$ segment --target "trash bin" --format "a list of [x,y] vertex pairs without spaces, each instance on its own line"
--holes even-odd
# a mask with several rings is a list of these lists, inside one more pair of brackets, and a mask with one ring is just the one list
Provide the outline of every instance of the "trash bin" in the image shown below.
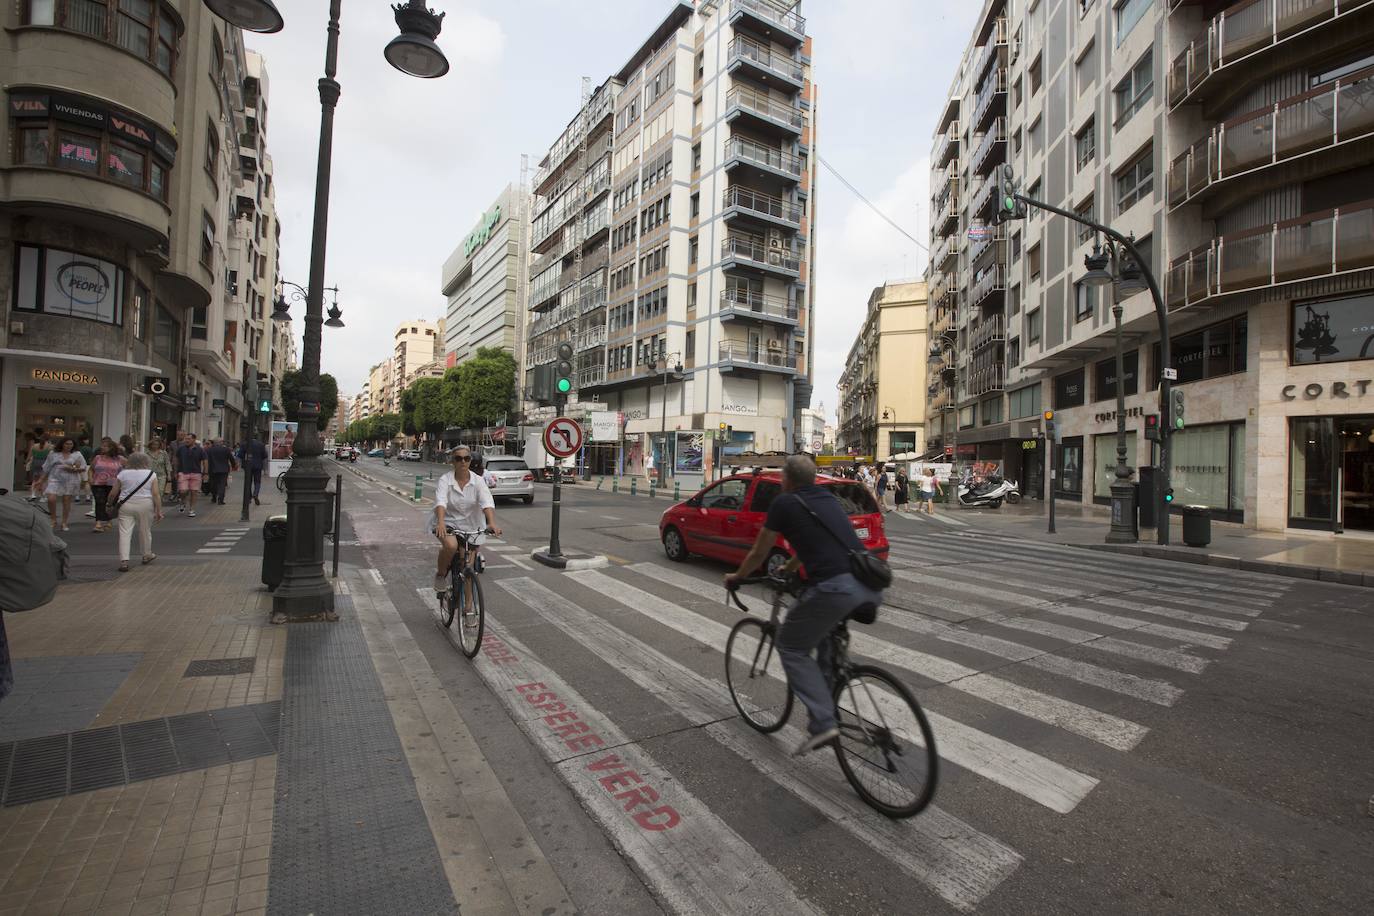
[[261,575],[261,580],[270,591],[274,590],[283,580],[287,532],[287,515],[273,515],[264,522],[262,533],[264,542]]
[[1200,548],[1209,545],[1211,536],[1209,507],[1192,505],[1184,507],[1182,511],[1183,527],[1183,541],[1187,546]]

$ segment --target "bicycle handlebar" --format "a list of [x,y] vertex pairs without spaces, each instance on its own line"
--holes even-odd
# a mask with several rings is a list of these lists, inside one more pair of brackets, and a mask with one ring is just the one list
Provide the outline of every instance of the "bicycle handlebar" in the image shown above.
[[760,584],[769,586],[776,592],[791,592],[795,589],[794,577],[790,576],[761,575],[737,579],[727,587],[727,603],[731,601],[740,610],[748,614],[749,610],[740,600],[737,594],[739,587]]

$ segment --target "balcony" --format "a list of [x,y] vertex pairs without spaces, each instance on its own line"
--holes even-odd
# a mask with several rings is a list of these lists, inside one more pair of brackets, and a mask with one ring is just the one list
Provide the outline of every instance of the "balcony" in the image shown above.
[[993,29],[979,56],[978,60],[972,72],[972,78],[975,82],[982,79],[993,62],[1000,60],[1000,51],[1007,46],[1007,21],[1005,17],[1000,17],[995,20]]
[[932,335],[938,337],[955,330],[955,322],[954,309],[937,309],[935,321],[931,325],[930,332]]
[[576,351],[585,351],[605,344],[607,337],[606,326],[603,324],[583,332],[576,337]]
[[1374,136],[1374,66],[1343,77],[1326,86],[1281,100],[1273,105],[1233,119],[1213,128],[1209,134],[1172,162],[1167,176],[1168,201],[1172,208],[1194,200],[1219,183],[1285,162]]
[[728,170],[744,165],[753,166],[767,174],[773,175],[794,183],[799,180],[802,174],[802,159],[780,149],[761,144],[743,137],[734,137],[726,142],[724,167]]
[[750,268],[794,280],[800,276],[800,260],[790,249],[779,244],[775,246],[747,238],[726,238],[721,245],[722,269]]
[[798,205],[750,188],[736,185],[727,189],[723,198],[724,210],[722,216],[725,220],[747,217],[759,222],[792,230],[799,230],[802,217],[802,208]]
[[791,135],[800,136],[804,127],[805,117],[800,107],[738,85],[726,94],[725,121],[733,123],[744,119],[757,128],[780,130]]
[[993,345],[1005,342],[1006,337],[1004,319],[999,313],[981,323],[971,336],[971,347],[973,352],[977,353]]
[[766,83],[775,79],[791,85],[795,90],[804,87],[804,70],[800,61],[773,51],[768,47],[741,35],[733,39],[727,47],[727,68],[732,75],[742,70],[750,76]]
[[781,5],[770,0],[731,0],[729,10],[729,22],[732,28],[742,24],[781,43],[794,47],[802,43],[805,35],[805,18],[789,9],[796,4]]
[[949,161],[957,156],[959,150],[960,136],[960,122],[956,119],[951,121],[949,127],[941,136],[935,147],[932,159],[933,167],[938,168],[945,166]]
[[756,293],[743,289],[727,289],[721,292],[718,317],[722,320],[739,319],[768,322],[788,326],[797,326],[799,318],[799,310],[797,305],[785,298]]
[[983,254],[997,247],[999,243],[1004,243],[1008,236],[1008,227],[1004,224],[994,226],[985,224],[984,229],[988,232],[985,236],[971,241],[969,251],[969,264],[975,264]]
[[978,93],[974,108],[972,127],[975,132],[985,131],[993,115],[1005,115],[1008,80],[1006,68],[999,67],[990,73]]
[[780,342],[770,341],[771,346],[728,340],[719,342],[718,355],[719,370],[723,372],[742,370],[756,371],[761,370],[779,372],[786,374],[795,374],[797,367],[796,357],[784,351]]
[[970,305],[978,306],[991,296],[1003,293],[1006,287],[1006,271],[1004,265],[998,263],[993,265],[974,282],[970,292],[969,301]]
[[980,217],[988,220],[992,219],[995,203],[997,183],[991,180],[986,180],[978,187],[969,211],[970,218]]
[[989,393],[1004,390],[1005,384],[1005,369],[1003,363],[994,363],[984,368],[976,369],[969,373],[967,385],[968,393],[972,396],[978,396]]
[[949,175],[947,182],[940,186],[943,193],[937,198],[932,209],[935,215],[932,224],[934,230],[937,235],[949,235],[957,228],[958,212],[960,203],[959,186],[959,179],[953,175]]
[[[1222,11],[1210,20],[1203,32],[1191,41],[1170,65],[1167,90],[1169,106],[1175,107],[1186,102],[1200,102],[1223,81],[1218,75],[1240,62],[1307,32],[1348,16],[1353,12],[1370,4],[1373,0],[1244,0]],[[1242,74],[1236,79],[1243,82],[1246,75]]]
[[607,300],[607,294],[605,288],[598,285],[584,290],[578,298],[579,314],[586,315],[605,305]]
[[1374,267],[1374,200],[1368,200],[1221,237],[1171,262],[1166,281],[1166,298],[1170,308],[1195,305],[1239,292],[1306,280],[1325,278]]
[[579,370],[577,374],[577,383],[579,389],[603,384],[605,380],[605,369],[604,365],[596,365]]
[[952,273],[954,266],[947,263],[953,258],[957,256],[959,247],[957,234],[952,234],[943,238],[932,252],[930,263],[938,269],[944,270],[947,266]]
[[974,174],[985,175],[1006,160],[1006,123],[1004,117],[998,117],[976,146],[972,160]]

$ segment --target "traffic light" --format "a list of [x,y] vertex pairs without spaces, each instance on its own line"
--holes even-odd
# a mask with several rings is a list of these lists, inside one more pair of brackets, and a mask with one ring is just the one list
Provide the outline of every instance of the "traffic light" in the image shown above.
[[557,359],[554,372],[554,388],[556,395],[565,396],[573,389],[573,365],[572,361],[574,352],[571,343],[564,342],[557,345]]
[[1046,439],[1056,443],[1060,441],[1060,431],[1055,420],[1055,415],[1053,410],[1047,410],[1043,412],[1044,428],[1044,434]]
[[1144,416],[1144,436],[1146,440],[1153,441],[1157,441],[1160,439],[1159,430],[1160,415],[1156,414],[1149,414]]
[[1019,185],[1015,178],[1013,166],[1009,163],[999,166],[996,172],[996,206],[993,220],[996,225],[1015,219],[1025,219],[1028,212],[1027,205],[1015,196],[1019,191]]
[[1164,498],[1166,504],[1174,502],[1175,497],[1173,488],[1169,488],[1165,491]]
[[1169,422],[1171,430],[1181,430],[1185,428],[1185,400],[1184,391],[1179,388],[1173,388],[1170,392],[1169,415]]
[[723,439],[727,436],[728,424],[722,421],[719,425],[719,437]]
[[270,391],[264,392],[260,390],[256,400],[257,412],[261,414],[270,414],[272,410],[272,404],[270,395]]
[[553,400],[552,389],[552,365],[538,365],[533,368],[530,383],[530,399],[541,405],[551,404]]

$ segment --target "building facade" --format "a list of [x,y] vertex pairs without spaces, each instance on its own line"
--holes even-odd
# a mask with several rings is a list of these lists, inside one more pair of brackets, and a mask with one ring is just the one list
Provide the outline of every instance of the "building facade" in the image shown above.
[[528,260],[526,256],[529,212],[529,192],[516,183],[506,187],[444,264],[441,274],[441,291],[447,300],[444,341],[444,366],[451,366],[467,361],[482,347],[499,347],[520,358],[518,350],[523,339]]
[[[1217,516],[1263,529],[1374,530],[1374,218],[1372,153],[1374,149],[1374,3],[1192,3],[987,0],[938,126],[932,159],[932,331],[948,342],[956,387],[932,389],[928,410],[946,448],[956,439],[959,458],[997,462],[1030,493],[1043,490],[1044,445],[1036,436],[1041,410],[1053,408],[1065,439],[1054,460],[1059,497],[1105,503],[1116,453],[1116,386],[1124,389],[1129,463],[1135,468],[1155,461],[1143,436],[1144,416],[1158,412],[1158,379],[1170,367],[1185,398],[1186,428],[1174,435],[1171,459],[1175,505],[1209,505]],[[1093,217],[1136,239],[1161,286],[1170,326],[1172,367],[1160,364],[1155,306],[1148,291],[1122,296],[1081,283],[1095,240],[1076,223],[1032,208],[1029,219],[991,228],[994,167],[1010,161],[1028,196]],[[1126,371],[1116,378],[1112,305],[1121,305]]]
[[553,361],[558,343],[570,342],[575,349],[576,389],[572,410],[614,410],[623,421],[618,440],[596,444],[586,459],[596,473],[640,473],[649,458],[659,473],[693,484],[709,472],[713,450],[705,444],[723,422],[733,430],[723,452],[791,450],[801,445],[797,416],[810,402],[817,98],[811,78],[811,43],[797,5],[760,0],[701,0],[674,3],[660,25],[613,75],[598,86],[541,161],[534,183],[526,370]]
[[924,454],[926,443],[925,412],[928,296],[925,281],[898,281],[874,288],[869,298],[865,318],[848,355],[839,382],[840,401],[839,453],[885,460],[897,454]]
[[[60,0],[45,4],[14,4],[0,14],[0,96],[5,106],[6,139],[0,158],[0,447],[9,458],[0,465],[0,486],[22,485],[25,435],[170,435],[181,429],[236,438],[243,409],[241,379],[252,359],[247,302],[229,295],[231,237],[248,195],[255,215],[262,216],[264,201],[239,154],[239,138],[247,130],[244,94],[250,76],[241,36],[199,4],[148,3],[113,16],[102,6]],[[272,212],[264,229],[273,238],[278,228]]]
[[436,323],[419,320],[412,320],[398,325],[394,335],[394,349],[389,363],[390,377],[385,398],[385,409],[380,412],[399,413],[401,393],[432,364],[443,365],[443,349],[444,319]]

